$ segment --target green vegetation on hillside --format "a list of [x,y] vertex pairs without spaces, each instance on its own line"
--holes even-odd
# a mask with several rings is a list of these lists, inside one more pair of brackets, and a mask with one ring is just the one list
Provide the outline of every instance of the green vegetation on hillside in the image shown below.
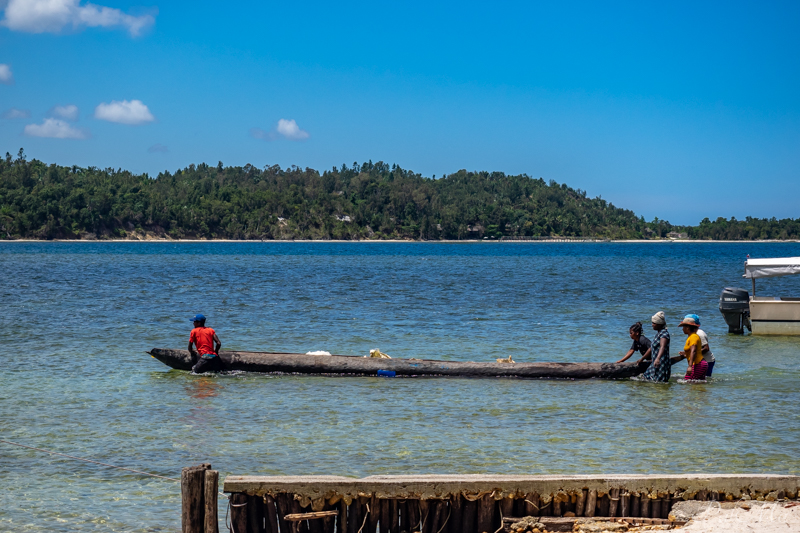
[[524,175],[462,171],[437,179],[426,178],[397,166],[372,162],[320,172],[312,169],[269,167],[264,168],[193,165],[172,174],[166,171],[154,179],[122,170],[70,167],[27,161],[21,149],[15,160],[9,153],[0,162],[0,238],[76,239],[81,238],[121,238],[136,235],[152,234],[180,238],[272,239],[457,239],[512,236],[565,236],[619,238],[659,238],[671,231],[689,231],[691,237],[752,238],[751,234],[797,238],[800,223],[779,221],[705,222],[697,228],[679,228],[657,219],[650,223],[599,198],[588,198],[585,192]]

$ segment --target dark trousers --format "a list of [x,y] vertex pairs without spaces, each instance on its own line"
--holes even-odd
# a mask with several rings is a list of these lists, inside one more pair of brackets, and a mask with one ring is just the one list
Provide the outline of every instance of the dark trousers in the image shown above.
[[221,369],[220,359],[219,356],[210,357],[204,356],[199,356],[197,361],[192,368],[192,372],[198,374],[208,372],[219,372]]

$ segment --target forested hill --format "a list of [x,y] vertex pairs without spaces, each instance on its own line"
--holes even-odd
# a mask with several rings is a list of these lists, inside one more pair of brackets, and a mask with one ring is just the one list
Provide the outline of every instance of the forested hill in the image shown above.
[[[154,179],[122,170],[67,167],[26,160],[21,149],[16,159],[9,154],[0,161],[0,238],[72,239],[141,237],[147,234],[175,238],[276,239],[458,239],[512,236],[574,236],[620,238],[658,238],[678,229],[661,220],[648,223],[631,212],[567,186],[522,175],[461,171],[435,180],[395,166],[372,162],[320,172],[312,169],[269,167],[264,168],[193,165],[172,174],[166,171]],[[719,229],[712,222],[687,231]],[[723,238],[753,238],[731,236],[729,226]],[[797,226],[785,237],[796,237]]]

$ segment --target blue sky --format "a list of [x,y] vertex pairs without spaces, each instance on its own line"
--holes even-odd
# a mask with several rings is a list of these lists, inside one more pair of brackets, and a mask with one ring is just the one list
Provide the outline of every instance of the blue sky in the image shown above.
[[124,1],[0,0],[0,149],[14,154],[23,146],[28,157],[58,164],[122,168],[153,174],[197,163],[264,166],[276,164],[324,169],[368,160],[394,163],[432,177],[464,169],[521,173],[569,184],[645,216],[696,225],[703,217],[800,217],[800,60],[800,2],[641,2],[365,3],[183,2],[140,4]]

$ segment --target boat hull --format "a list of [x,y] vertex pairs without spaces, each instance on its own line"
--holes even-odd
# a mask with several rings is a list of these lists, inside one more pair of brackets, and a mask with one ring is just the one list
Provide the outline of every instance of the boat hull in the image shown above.
[[750,319],[753,335],[800,335],[800,299],[781,299],[762,297],[750,299]]
[[[649,363],[506,363],[445,361],[414,359],[384,359],[337,355],[325,356],[297,354],[256,352],[221,351],[219,355],[224,370],[229,370],[266,373],[281,373],[364,376],[391,375],[410,377],[423,376],[481,377],[572,379],[589,379],[593,378],[614,379],[628,378],[641,374],[647,367]],[[155,348],[147,353],[166,365],[179,370],[191,370],[193,363],[192,357],[187,350]]]

